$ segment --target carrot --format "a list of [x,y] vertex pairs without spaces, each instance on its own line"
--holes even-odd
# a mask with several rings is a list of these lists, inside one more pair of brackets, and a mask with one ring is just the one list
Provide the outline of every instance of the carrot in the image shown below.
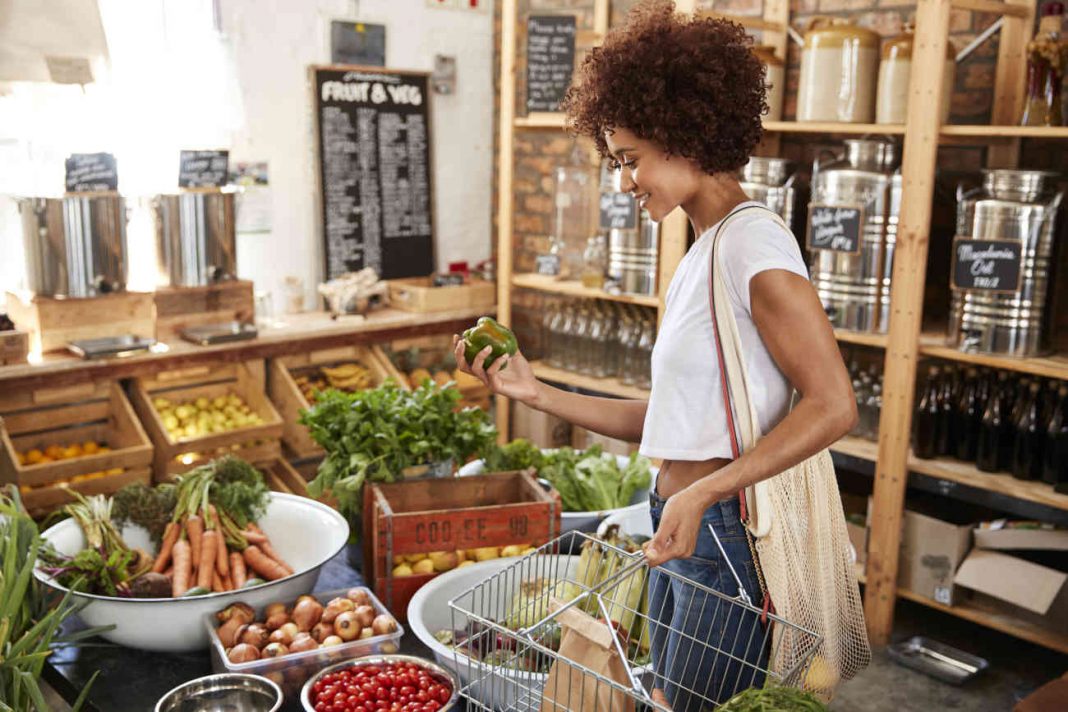
[[179,539],[172,548],[174,564],[174,572],[172,580],[172,595],[177,598],[190,589],[191,567],[191,549],[189,543],[183,539]]
[[215,568],[212,564],[216,555],[216,542],[219,535],[215,530],[207,530],[202,537],[201,558],[197,573],[197,586],[202,587],[207,589],[211,589],[213,580],[212,576]]
[[244,558],[250,569],[269,581],[277,580],[285,577],[289,575],[285,568],[276,561],[268,556],[257,545],[250,545],[245,550],[243,554]]
[[228,552],[225,538],[223,534],[219,531],[219,541],[216,550],[216,560],[215,565],[220,576],[225,577],[229,575],[229,563]]
[[249,543],[259,545],[270,540],[265,535],[249,529],[242,531],[242,534]]
[[245,562],[242,556],[239,552],[231,552],[229,555],[233,582],[235,590],[241,588],[247,580],[247,572]]
[[212,579],[211,590],[214,592],[223,592],[226,590],[223,585],[223,582],[218,572],[212,568]]
[[204,523],[202,518],[196,515],[191,515],[185,521],[186,530],[192,549],[192,559],[195,567],[199,567],[204,529]]
[[166,569],[172,555],[173,548],[178,539],[181,529],[179,525],[175,522],[169,522],[166,526],[163,535],[160,550],[154,563],[152,568],[152,572],[157,573],[161,573]]
[[224,591],[230,591],[234,590],[234,588],[231,576],[229,574],[221,577],[223,585]]
[[174,569],[173,562],[163,573],[163,575],[169,578],[173,578]]

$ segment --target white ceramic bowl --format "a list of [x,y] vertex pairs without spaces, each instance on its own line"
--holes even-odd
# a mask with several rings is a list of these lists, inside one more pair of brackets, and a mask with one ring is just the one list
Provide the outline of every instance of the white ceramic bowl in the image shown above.
[[[305,497],[272,492],[266,513],[258,522],[275,549],[297,573],[283,579],[236,591],[186,598],[145,599],[119,598],[80,593],[74,593],[72,598],[89,603],[79,615],[89,627],[115,624],[116,628],[101,635],[107,640],[125,646],[155,651],[184,652],[208,648],[208,635],[202,619],[206,614],[217,611],[236,601],[243,601],[257,609],[271,602],[292,600],[312,590],[323,565],[343,549],[349,535],[349,524],[336,510]],[[62,554],[73,555],[85,547],[84,533],[74,520],[67,519],[44,532],[43,537]],[[139,526],[127,525],[121,533],[130,546],[155,551],[147,532]],[[34,575],[40,581],[61,593],[67,590],[41,571],[35,570]]]
[[[651,487],[655,486],[655,481],[659,468],[649,467],[652,476],[650,488],[644,488],[637,491],[632,498],[629,506],[620,508],[601,511],[575,512],[563,512],[561,518],[561,535],[573,530],[585,532],[592,532],[596,531],[601,520],[612,513],[643,509],[648,512],[648,498]],[[483,460],[479,459],[471,461],[458,470],[458,476],[467,476],[485,473],[485,465]],[[620,467],[627,465],[629,461],[628,456],[616,455],[617,461]]]
[[[463,687],[472,686],[464,692],[490,709],[515,709],[526,689],[544,684],[547,675],[495,668],[458,654],[450,647],[442,644],[434,638],[434,633],[443,629],[464,628],[467,618],[450,607],[450,601],[520,560],[519,557],[490,560],[444,573],[432,579],[418,590],[408,604],[408,627],[423,644],[431,649],[438,664],[452,671]],[[500,600],[510,601],[519,582],[518,577],[507,576],[501,578]],[[567,574],[571,577],[578,566],[579,556],[569,556]]]

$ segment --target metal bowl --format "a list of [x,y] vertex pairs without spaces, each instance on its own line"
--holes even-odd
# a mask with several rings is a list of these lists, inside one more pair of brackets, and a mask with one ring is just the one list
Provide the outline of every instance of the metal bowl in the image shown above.
[[[201,677],[185,683],[173,689],[163,696],[155,706],[155,712],[223,712],[227,710],[240,710],[244,712],[275,712],[280,709],[284,699],[281,689],[271,680],[257,675],[226,673]],[[190,702],[197,703],[194,708]]]
[[301,693],[301,702],[306,712],[314,712],[314,705],[311,699],[312,689],[316,682],[328,674],[349,668],[402,662],[407,663],[413,663],[425,669],[435,677],[446,681],[451,685],[452,693],[448,701],[439,709],[443,711],[455,708],[459,697],[459,684],[455,675],[450,671],[428,660],[414,656],[396,654],[398,655],[382,655],[362,657],[336,664],[325,668],[306,681]]

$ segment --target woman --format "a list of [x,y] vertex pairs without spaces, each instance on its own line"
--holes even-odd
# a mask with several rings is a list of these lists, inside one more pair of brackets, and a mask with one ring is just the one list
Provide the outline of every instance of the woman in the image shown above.
[[[488,349],[467,365],[457,343],[456,361],[498,393],[606,436],[639,443],[642,455],[663,459],[651,505],[655,535],[646,548],[648,562],[732,596],[739,594],[732,567],[755,604],[761,604],[760,582],[740,517],[738,491],[798,464],[846,434],[856,422],[855,397],[830,324],[812,286],[795,237],[765,209],[747,199],[735,177],[762,136],[761,115],[766,110],[764,69],[743,29],[727,21],[678,17],[671,2],[660,0],[643,4],[585,60],[564,104],[572,131],[590,137],[621,173],[621,185],[656,222],[681,207],[699,237],[682,260],[668,287],[666,307],[652,356],[652,389],[648,401],[599,398],[566,392],[538,381],[521,353],[482,368]],[[656,622],[652,643],[658,693],[677,710],[705,708],[744,687],[761,684],[768,639],[754,616],[733,621],[709,601],[680,590],[677,579],[655,570],[650,582],[650,615]],[[763,438],[751,449],[733,460],[709,300],[712,238],[729,215],[717,248],[718,276],[726,281]],[[713,525],[725,550],[721,553],[706,525]],[[703,640],[721,652],[701,655]],[[794,389],[801,398],[790,408]]]

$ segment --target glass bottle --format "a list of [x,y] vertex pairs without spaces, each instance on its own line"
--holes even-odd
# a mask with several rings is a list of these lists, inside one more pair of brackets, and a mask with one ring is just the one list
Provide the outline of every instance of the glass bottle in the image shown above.
[[1025,405],[1021,408],[1019,417],[1015,424],[1015,433],[1012,466],[1013,477],[1024,480],[1034,480],[1041,478],[1042,460],[1042,450],[1046,434],[1040,429],[1040,414],[1041,404],[1039,396],[1040,387],[1038,383],[1031,383]]
[[638,356],[638,346],[642,330],[642,322],[639,314],[631,313],[628,328],[621,335],[622,368],[619,377],[622,384],[629,385],[636,385],[639,379],[640,362]]
[[1061,36],[1064,7],[1063,2],[1050,2],[1043,6],[1038,32],[1027,46],[1027,94],[1021,124],[1027,126],[1063,126],[1061,86],[1065,61],[1068,50]]
[[868,424],[866,430],[866,437],[870,440],[877,441],[879,436],[879,427],[882,402],[882,387],[880,383],[874,383],[871,388],[871,392],[867,400],[867,404],[866,412],[868,420]]
[[976,369],[968,369],[954,411],[953,427],[954,453],[955,457],[963,461],[969,462],[974,461],[978,438],[978,433],[983,413],[983,405],[980,399],[980,390]]
[[583,300],[576,309],[575,324],[573,334],[573,361],[568,369],[584,375],[592,375],[590,371],[590,327],[591,317],[589,304]]
[[605,277],[608,266],[608,253],[604,237],[600,234],[589,237],[583,256],[582,285],[588,288],[600,289],[604,287]]
[[947,456],[951,454],[953,440],[951,434],[953,415],[954,395],[957,379],[955,370],[947,367],[939,385],[939,393],[938,402],[939,406],[937,451],[939,456]]
[[1007,380],[1006,374],[1002,372],[998,376],[998,380],[991,388],[981,423],[979,440],[977,448],[976,465],[979,470],[986,472],[996,472],[1001,468],[1002,432],[1004,423],[1007,419],[1004,409],[1004,391]]
[[1046,429],[1046,443],[1043,460],[1042,477],[1043,481],[1054,486],[1068,481],[1068,386],[1061,386],[1056,396],[1057,404],[1053,410]]
[[576,333],[578,314],[575,302],[569,302],[566,308],[562,329],[562,351],[560,359],[560,368],[575,371],[577,364],[577,340]]
[[639,376],[636,385],[642,388],[651,389],[652,385],[651,374],[651,358],[655,340],[656,331],[654,319],[646,318],[643,322],[637,349],[638,353],[638,362]]
[[930,459],[936,457],[938,453],[938,422],[940,414],[939,403],[939,389],[940,369],[936,366],[931,368],[928,374],[920,400],[915,412],[913,422],[912,445],[915,456],[922,459]]
[[856,424],[850,434],[857,437],[866,437],[865,432],[865,425],[864,410],[866,406],[867,396],[867,387],[863,378],[858,374],[852,379],[852,386],[855,397],[858,416]]
[[546,361],[549,366],[555,368],[563,368],[564,356],[566,349],[566,336],[564,326],[567,316],[567,304],[559,301],[552,312],[549,325],[549,332],[546,343]]

